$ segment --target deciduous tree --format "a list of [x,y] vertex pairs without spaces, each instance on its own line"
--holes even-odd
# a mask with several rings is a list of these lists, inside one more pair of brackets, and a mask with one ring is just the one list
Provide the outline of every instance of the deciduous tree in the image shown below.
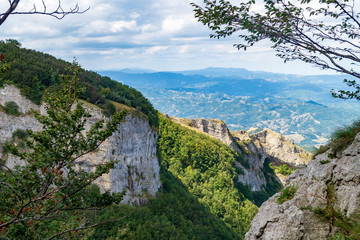
[[[90,187],[94,180],[114,167],[115,162],[111,161],[97,166],[94,173],[76,169],[76,160],[88,153],[96,150],[105,139],[110,137],[124,117],[126,112],[118,112],[105,124],[104,120],[97,122],[85,131],[85,125],[91,115],[77,98],[83,90],[78,87],[78,73],[80,68],[75,64],[72,68],[75,74],[64,76],[59,90],[45,93],[44,104],[47,114],[42,116],[39,112],[34,112],[35,117],[42,126],[42,131],[36,132],[29,130],[24,134],[19,134],[15,136],[22,136],[20,140],[5,144],[5,150],[18,157],[18,164],[11,168],[4,158],[0,160],[0,238],[19,239],[44,239],[71,233],[80,229],[85,229],[92,224],[84,217],[67,215],[65,213],[80,214],[80,211],[99,208],[121,201],[123,194],[113,194],[107,193],[101,194]],[[54,228],[44,227],[44,224],[66,217],[65,223],[54,224]]]
[[[196,18],[215,32],[210,37],[217,38],[225,37],[237,33],[242,42],[235,44],[236,48],[245,50],[259,42],[266,39],[271,42],[271,47],[277,51],[276,55],[285,61],[300,60],[314,65],[324,69],[330,69],[340,73],[347,74],[356,79],[360,78],[360,73],[357,68],[360,62],[359,54],[360,50],[360,2],[355,0],[251,0],[235,5],[225,0],[204,0],[202,5],[193,4]],[[360,100],[360,87],[355,80],[345,80],[346,84],[355,88],[355,91],[343,91],[333,92],[334,96],[342,98],[356,98]]]

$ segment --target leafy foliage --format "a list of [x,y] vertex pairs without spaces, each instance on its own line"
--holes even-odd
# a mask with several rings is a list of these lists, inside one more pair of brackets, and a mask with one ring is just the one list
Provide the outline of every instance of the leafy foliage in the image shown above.
[[281,192],[276,198],[278,204],[282,204],[287,201],[293,199],[298,188],[298,187],[294,185],[290,185],[292,186],[285,187]]
[[[293,1],[287,0],[266,0],[262,1],[250,0],[235,5],[225,0],[204,0],[202,6],[193,3],[196,18],[215,32],[211,37],[216,38],[226,37],[238,32],[242,42],[234,45],[239,49],[246,49],[265,39],[269,40],[272,48],[278,51],[276,55],[285,61],[300,60],[324,69],[330,69],[342,73],[348,74],[352,77],[360,78],[360,73],[351,66],[360,63],[359,52],[359,45],[358,40],[360,36],[360,14],[356,0],[297,0]],[[345,91],[333,92],[334,97],[360,99],[359,85],[353,80],[344,80],[347,85],[355,88],[355,91]]]
[[275,170],[276,173],[279,173],[283,175],[288,176],[294,172],[295,170],[295,169],[290,167],[286,164],[284,164],[277,166],[271,163],[270,162],[270,167]]
[[114,205],[98,212],[98,221],[110,221],[127,216],[119,221],[115,221],[110,224],[96,226],[93,236],[89,239],[137,239],[141,240],[152,239],[177,239],[181,240],[192,239],[238,239],[240,238],[217,217],[210,213],[209,209],[198,201],[188,190],[185,186],[168,171],[162,168],[160,173],[162,184],[162,188],[158,193],[156,198],[150,199],[146,205],[137,208],[124,205]]
[[13,138],[21,138],[25,144],[25,148],[16,144],[6,144],[8,151],[19,158],[18,164],[11,168],[0,161],[0,203],[0,237],[15,239],[43,239],[63,233],[69,233],[73,230],[84,228],[88,223],[76,217],[71,224],[44,231],[44,225],[51,219],[61,218],[63,212],[107,206],[114,202],[119,202],[122,198],[122,194],[96,193],[89,188],[90,184],[97,178],[108,171],[114,166],[115,162],[110,162],[98,165],[95,171],[90,173],[80,169],[75,170],[75,161],[84,155],[95,150],[98,146],[116,130],[118,124],[124,117],[127,112],[120,112],[116,114],[105,125],[103,120],[95,123],[88,131],[84,132],[87,119],[91,116],[77,99],[82,90],[78,87],[79,79],[77,75],[80,68],[75,64],[72,70],[75,74],[62,76],[62,81],[57,92],[46,92],[44,100],[47,116],[34,112],[35,117],[43,127],[43,131],[37,132],[29,130],[25,133],[21,130],[14,133]]
[[[45,89],[57,89],[61,81],[59,74],[68,74],[67,67],[69,67],[70,63],[57,59],[49,54],[45,54],[32,50],[21,48],[21,44],[18,44],[12,40],[0,41],[0,52],[4,58],[4,63],[9,69],[6,71],[0,71],[0,86],[6,83],[13,84],[19,88],[23,94],[35,103],[39,104]],[[104,113],[108,116],[112,115],[115,111],[115,106],[108,100],[112,100],[135,108],[149,117],[149,120],[152,125],[157,126],[158,120],[156,111],[148,100],[138,91],[133,88],[122,84],[107,77],[103,77],[96,73],[91,71],[81,70],[79,73],[80,85],[86,89],[80,94],[80,98],[98,106],[104,109]]]
[[20,114],[18,110],[19,108],[19,106],[13,101],[9,101],[8,103],[7,101],[3,107],[4,112],[11,115],[18,115]]
[[238,236],[243,237],[249,228],[251,220],[257,212],[257,207],[244,197],[244,196],[236,187],[238,173],[235,163],[240,161],[240,156],[229,147],[214,139],[207,136],[184,127],[160,115],[160,122],[159,126],[160,136],[158,140],[158,153],[162,166],[169,170],[174,176],[178,178],[199,201],[209,207],[210,211],[224,221]]
[[325,208],[317,208],[312,211],[321,219],[325,221],[330,223],[331,230],[335,227],[337,228],[337,232],[333,238],[333,240],[341,239],[342,240],[356,240],[360,238],[360,213],[354,213],[350,218],[341,213],[342,212],[334,207],[336,202],[336,198],[335,193],[336,195],[335,185],[332,183],[327,185],[327,204]]

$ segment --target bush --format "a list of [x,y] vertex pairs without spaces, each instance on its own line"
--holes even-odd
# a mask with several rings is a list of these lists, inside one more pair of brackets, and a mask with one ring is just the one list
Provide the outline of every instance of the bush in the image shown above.
[[328,154],[328,157],[332,159],[336,157],[338,153],[342,151],[351,144],[354,140],[356,136],[360,131],[360,119],[347,126],[346,126],[337,130],[331,135],[331,139],[329,143],[325,146],[321,146],[316,150],[314,154],[314,158],[318,155],[323,153],[332,148],[332,152]]
[[282,190],[280,195],[276,197],[277,201],[278,204],[282,204],[287,201],[293,199],[298,188],[297,186],[293,185],[287,187]]
[[29,134],[26,130],[18,129],[14,131],[12,135],[12,138],[15,139],[17,138],[18,139],[22,140],[26,138]]
[[360,131],[360,120],[357,120],[350,125],[343,128],[339,129],[332,134],[331,141],[330,145],[334,154],[335,155],[343,150],[352,143],[356,136]]
[[270,167],[275,170],[276,173],[279,173],[283,175],[288,176],[294,172],[296,170],[290,167],[286,164],[284,164],[280,166],[276,166],[272,163],[270,163]]
[[4,107],[3,108],[4,112],[8,114],[14,115],[18,115],[21,113],[18,111],[19,107],[14,101],[8,101],[10,102],[6,102]]

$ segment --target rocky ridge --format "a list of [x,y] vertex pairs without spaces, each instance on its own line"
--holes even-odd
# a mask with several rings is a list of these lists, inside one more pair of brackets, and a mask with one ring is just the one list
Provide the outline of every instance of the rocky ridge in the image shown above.
[[[160,168],[156,154],[156,145],[158,133],[152,129],[146,117],[132,110],[126,117],[124,122],[120,123],[118,129],[112,136],[102,143],[97,150],[82,157],[78,162],[77,167],[89,171],[95,170],[96,165],[107,161],[118,160],[118,162],[112,170],[95,181],[102,191],[121,192],[126,188],[126,194],[122,202],[133,204],[141,204],[146,200],[148,196],[154,196],[161,185],[159,174]],[[10,115],[0,111],[0,143],[10,140],[14,132],[18,129],[31,129],[36,131],[41,130],[41,126],[33,116],[28,113],[31,109],[44,113],[45,111],[42,106],[38,106],[20,94],[20,90],[13,86],[7,85],[0,89],[0,104],[4,106],[6,102],[12,101],[16,102],[19,107],[20,116]],[[104,117],[100,109],[94,106],[85,106],[91,111],[92,117],[89,119],[87,127]],[[6,164],[11,167],[18,163],[15,158],[9,157]],[[0,154],[2,155],[1,143],[0,145]]]
[[[219,140],[232,148],[237,152],[243,155],[245,160],[249,163],[250,167],[246,168],[238,164],[239,167],[243,170],[244,174],[239,176],[239,182],[249,186],[252,192],[262,191],[264,186],[267,184],[267,179],[263,170],[266,159],[277,164],[287,164],[296,167],[304,166],[311,158],[311,154],[296,145],[289,139],[268,129],[262,131],[251,135],[247,132],[243,130],[232,132],[228,129],[225,123],[219,120],[213,119],[187,119],[171,117],[171,119],[185,126],[207,134]],[[280,182],[280,178],[276,180]]]
[[285,193],[280,192],[273,196],[261,206],[258,213],[252,222],[252,227],[246,235],[245,239],[250,240],[258,239],[265,240],[275,239],[292,240],[310,240],[315,239],[324,240],[334,236],[339,229],[329,221],[322,220],[314,213],[314,209],[323,209],[328,208],[333,209],[341,215],[345,217],[351,217],[353,213],[358,213],[360,209],[360,134],[358,134],[352,144],[345,149],[337,158],[331,158],[330,150],[317,156],[314,160],[310,161],[306,168],[298,170],[288,177],[286,181],[286,187],[293,187],[297,189],[292,199],[286,201],[282,204],[278,203],[277,198]]

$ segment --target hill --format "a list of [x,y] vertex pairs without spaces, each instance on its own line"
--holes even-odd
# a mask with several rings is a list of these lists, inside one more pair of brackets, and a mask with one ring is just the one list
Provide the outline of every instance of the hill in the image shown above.
[[[5,60],[10,66],[6,72],[0,74],[0,87],[7,83],[15,85],[20,89],[22,94],[37,104],[40,104],[44,90],[51,88],[56,89],[60,80],[59,75],[68,73],[66,69],[72,64],[56,58],[48,54],[44,54],[33,50],[22,48],[20,43],[15,40],[8,40],[6,41],[0,41],[0,52],[5,56]],[[106,116],[108,116],[114,113],[116,109],[110,100],[118,102],[133,107],[147,115],[152,125],[157,125],[157,114],[154,108],[148,100],[138,91],[131,87],[127,86],[91,71],[83,70],[80,74],[81,86],[85,88],[85,92],[82,94],[81,98],[102,108]]]

